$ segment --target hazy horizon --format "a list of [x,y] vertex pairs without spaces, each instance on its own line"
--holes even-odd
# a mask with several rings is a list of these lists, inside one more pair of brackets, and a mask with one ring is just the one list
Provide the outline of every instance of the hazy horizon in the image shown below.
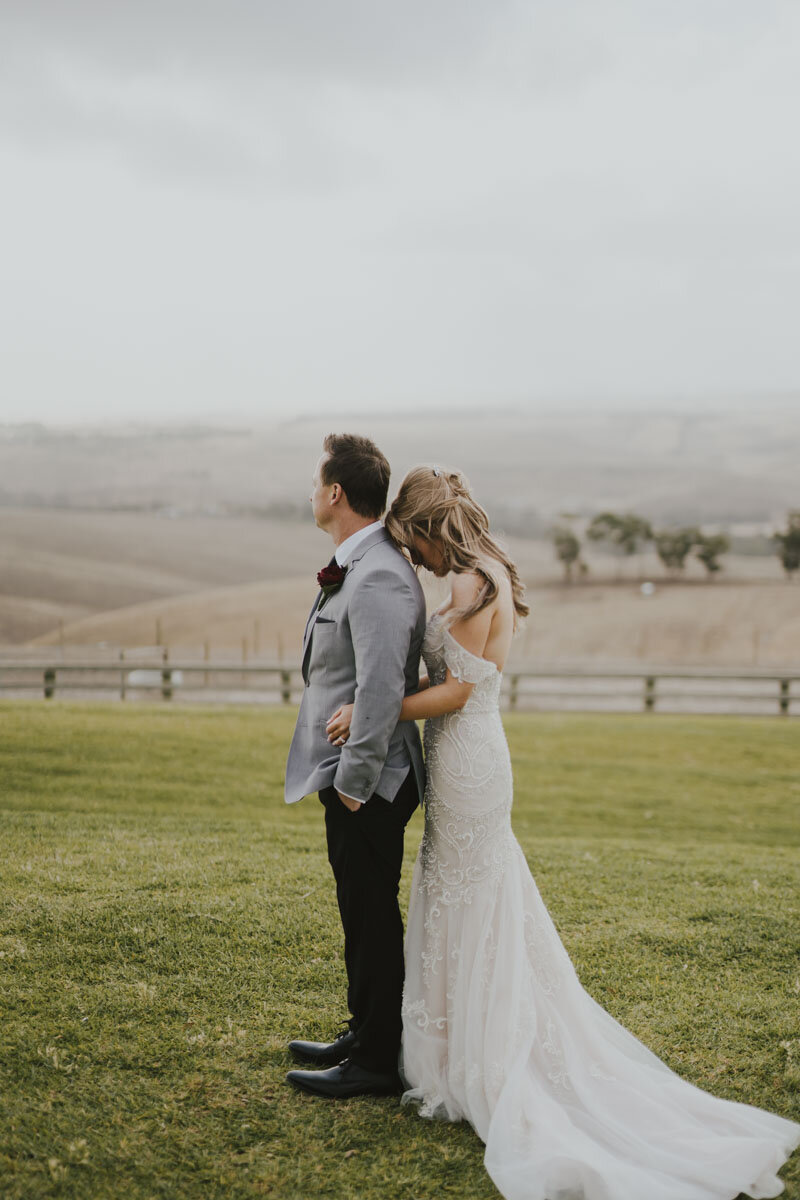
[[473,420],[507,417],[531,418],[563,413],[611,416],[628,413],[641,416],[732,415],[752,411],[755,405],[763,414],[800,411],[800,389],[782,392],[708,393],[672,397],[658,394],[635,396],[571,395],[489,402],[469,406],[456,403],[419,403],[415,406],[327,409],[322,405],[289,414],[278,409],[267,415],[254,411],[218,410],[157,416],[132,412],[78,416],[38,417],[32,415],[8,416],[0,399],[0,428],[17,428],[33,425],[54,430],[175,429],[210,428],[222,432],[246,429],[257,431],[330,419],[333,427],[349,421],[398,421],[425,417]]
[[306,510],[311,477],[325,435],[332,431],[357,432],[374,439],[390,460],[395,487],[409,468],[424,461],[463,469],[480,500],[514,527],[541,523],[562,512],[639,511],[660,522],[775,522],[798,504],[797,448],[800,443],[800,405],[751,404],[721,411],[695,405],[680,412],[644,409],[494,409],[469,413],[441,410],[411,417],[405,413],[329,413],[262,424],[249,421],[96,424],[80,426],[0,425],[0,505],[86,505],[95,509],[161,508],[198,512],[284,511],[287,506]]

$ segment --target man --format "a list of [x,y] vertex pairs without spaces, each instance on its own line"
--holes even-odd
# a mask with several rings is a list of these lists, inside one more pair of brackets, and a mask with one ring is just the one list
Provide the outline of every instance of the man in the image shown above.
[[[424,770],[418,730],[414,722],[397,723],[403,698],[418,688],[418,668],[425,627],[425,601],[414,570],[390,540],[379,520],[386,507],[390,470],[387,460],[367,437],[329,434],[314,474],[311,502],[316,524],[332,537],[336,555],[318,577],[321,588],[305,629],[302,666],[305,687],[287,764],[285,798],[290,804],[317,790],[324,808],[329,860],[333,871],[344,935],[350,1027],[331,1043],[290,1042],[294,1056],[323,1070],[291,1070],[286,1079],[308,1092],[333,1097],[394,1093],[399,1087],[397,1065],[400,1042],[403,976],[403,931],[398,898],[405,826],[423,794]],[[341,746],[329,743],[325,723],[342,703],[354,703],[349,739]]]

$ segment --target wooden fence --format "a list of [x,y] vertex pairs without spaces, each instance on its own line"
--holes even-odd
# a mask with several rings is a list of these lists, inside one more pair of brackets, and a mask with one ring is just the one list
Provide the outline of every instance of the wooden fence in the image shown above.
[[[745,712],[753,710],[753,704],[782,716],[800,715],[800,671],[711,668],[683,668],[571,667],[543,664],[536,667],[507,667],[503,681],[503,703],[507,709],[642,711],[672,710]],[[272,662],[208,661],[169,659],[166,655],[127,659],[122,652],[117,659],[77,658],[73,660],[0,658],[0,696],[42,695],[46,699],[92,692],[96,698],[119,697],[122,701],[131,696],[220,702],[232,699],[261,703],[298,703],[304,685],[298,665]]]

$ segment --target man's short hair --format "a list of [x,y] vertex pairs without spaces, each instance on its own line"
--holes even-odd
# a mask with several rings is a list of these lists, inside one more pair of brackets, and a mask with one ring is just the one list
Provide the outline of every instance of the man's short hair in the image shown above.
[[378,519],[385,511],[390,477],[390,468],[387,459],[369,438],[351,434],[328,434],[322,445],[327,456],[321,467],[321,478],[326,487],[338,482],[345,493],[350,507],[359,516]]

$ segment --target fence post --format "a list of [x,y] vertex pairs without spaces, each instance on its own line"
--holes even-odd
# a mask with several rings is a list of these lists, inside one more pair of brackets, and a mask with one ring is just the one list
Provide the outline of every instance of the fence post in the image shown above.
[[281,670],[280,674],[281,684],[281,699],[284,704],[289,704],[291,700],[291,673],[286,670]]
[[126,684],[124,664],[124,649],[121,649],[119,655],[121,667],[120,672],[120,698],[123,702],[126,698]]
[[511,711],[515,711],[517,706],[518,698],[518,691],[519,675],[513,674],[510,678],[509,705]]
[[790,703],[790,679],[780,679],[780,686],[779,707],[780,715],[784,716],[788,716]]
[[647,712],[654,712],[656,700],[656,676],[646,676],[645,680],[644,703],[644,710]]
[[56,680],[56,670],[53,666],[44,669],[44,699],[50,699],[54,696]]
[[168,665],[168,652],[166,647],[163,652],[162,683],[162,698],[169,701],[172,697],[172,691],[171,680],[172,672]]

